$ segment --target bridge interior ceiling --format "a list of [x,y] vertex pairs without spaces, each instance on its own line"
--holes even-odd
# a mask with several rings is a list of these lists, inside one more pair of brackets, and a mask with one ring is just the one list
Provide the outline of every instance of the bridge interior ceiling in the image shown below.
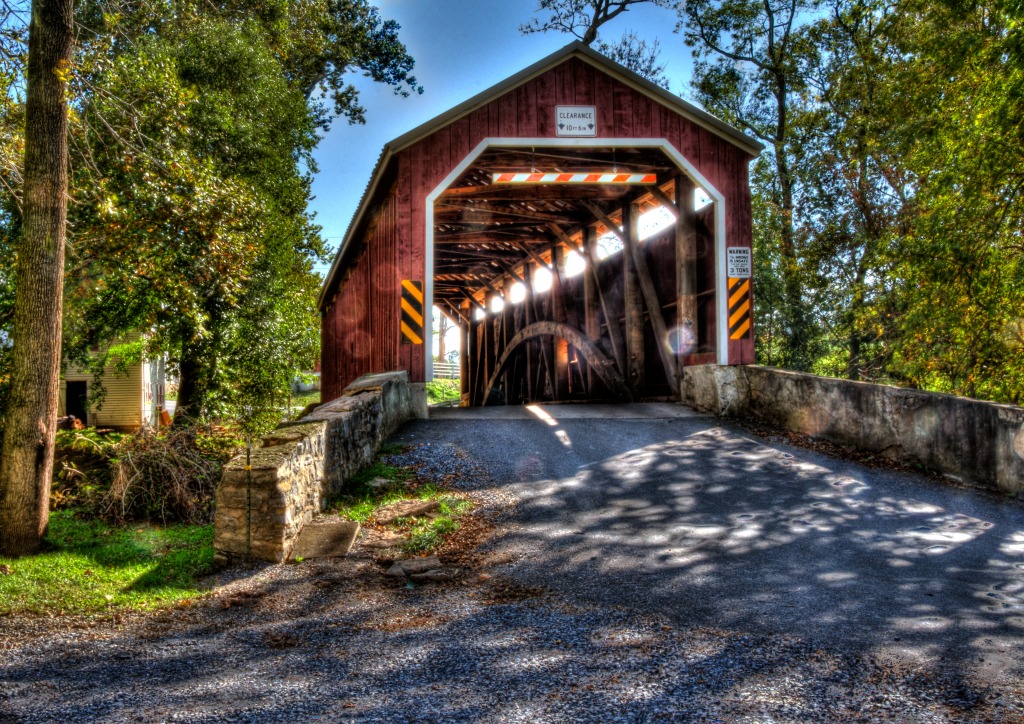
[[[462,403],[472,405],[584,399],[638,399],[676,396],[679,369],[689,356],[714,354],[714,269],[711,207],[696,211],[693,185],[658,148],[577,148],[511,149],[494,148],[485,152],[435,200],[433,212],[433,296],[436,306],[462,330]],[[495,183],[494,174],[639,174],[653,176],[655,183]],[[638,218],[658,206],[666,208],[676,223],[640,243]],[[618,238],[621,251],[599,250],[597,240],[609,232]],[[582,258],[585,268],[570,276],[565,263],[573,251]],[[536,284],[537,271],[543,267],[549,272],[550,286]]]
[[660,181],[671,183],[676,170],[660,152],[647,150],[604,152],[589,149],[577,157],[563,150],[540,153],[496,150],[485,154],[436,201],[434,213],[435,274],[435,298],[460,298],[467,289],[474,289],[480,299],[486,292],[488,282],[499,281],[514,267],[532,258],[531,251],[549,256],[551,243],[558,238],[556,228],[567,234],[578,234],[584,225],[600,223],[586,203],[594,203],[621,224],[620,208],[623,200],[639,193],[648,197],[645,209],[658,204],[642,187],[619,185],[547,185],[533,184],[509,185],[492,183],[493,173],[597,173],[615,170],[621,173],[657,173]]

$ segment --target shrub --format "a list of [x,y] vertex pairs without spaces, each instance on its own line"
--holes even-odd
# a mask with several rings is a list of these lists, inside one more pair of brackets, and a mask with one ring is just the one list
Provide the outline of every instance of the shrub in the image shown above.
[[206,523],[212,519],[214,493],[224,464],[237,449],[237,441],[222,432],[214,435],[204,434],[194,428],[179,429],[171,428],[158,434],[144,429],[130,435],[99,435],[92,430],[60,432],[57,445],[60,470],[54,494],[55,508],[73,505],[113,523],[142,520],[169,522]]

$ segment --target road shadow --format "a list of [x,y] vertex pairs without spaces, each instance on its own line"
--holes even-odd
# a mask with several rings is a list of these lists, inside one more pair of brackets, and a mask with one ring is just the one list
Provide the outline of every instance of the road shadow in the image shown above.
[[[493,547],[521,555],[508,572],[527,583],[549,585],[597,601],[663,613],[686,625],[712,625],[763,633],[796,635],[823,642],[836,641],[855,653],[962,667],[985,677],[1020,679],[1024,625],[1024,508],[1017,502],[977,491],[946,486],[924,477],[881,470],[762,440],[711,418],[681,420],[619,421],[542,420],[495,423],[483,437],[444,430],[481,460],[520,501],[512,525]],[[509,442],[502,450],[489,441],[496,436]]]

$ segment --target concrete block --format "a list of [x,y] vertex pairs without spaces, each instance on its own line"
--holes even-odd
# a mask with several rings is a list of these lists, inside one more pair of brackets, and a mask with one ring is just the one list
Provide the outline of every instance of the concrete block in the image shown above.
[[724,416],[749,418],[847,446],[918,464],[933,471],[1004,492],[1016,493],[1024,491],[1024,408],[923,391],[818,376],[751,365],[725,368],[708,365],[685,368],[680,390],[681,401],[693,408]]
[[348,554],[352,547],[360,529],[359,523],[351,521],[339,519],[331,522],[306,525],[299,534],[289,556],[292,560],[298,557],[308,559],[330,557],[342,557]]

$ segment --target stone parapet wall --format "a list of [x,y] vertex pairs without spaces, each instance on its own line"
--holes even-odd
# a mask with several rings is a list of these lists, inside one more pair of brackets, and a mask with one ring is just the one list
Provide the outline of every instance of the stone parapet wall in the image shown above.
[[214,547],[220,562],[247,556],[277,562],[285,560],[302,527],[324,508],[330,498],[340,492],[351,477],[372,460],[380,444],[405,421],[427,415],[424,385],[409,384],[407,373],[403,371],[364,376],[345,389],[341,397],[318,407],[296,423],[287,423],[265,436],[251,452],[248,471],[244,453],[226,464],[216,496],[215,533]]
[[1024,489],[1024,408],[892,386],[850,381],[758,366],[721,367],[711,365],[686,368],[680,393],[683,404],[722,416],[754,419],[778,427],[825,439],[838,444],[918,464],[927,469],[999,491],[1016,493]]

